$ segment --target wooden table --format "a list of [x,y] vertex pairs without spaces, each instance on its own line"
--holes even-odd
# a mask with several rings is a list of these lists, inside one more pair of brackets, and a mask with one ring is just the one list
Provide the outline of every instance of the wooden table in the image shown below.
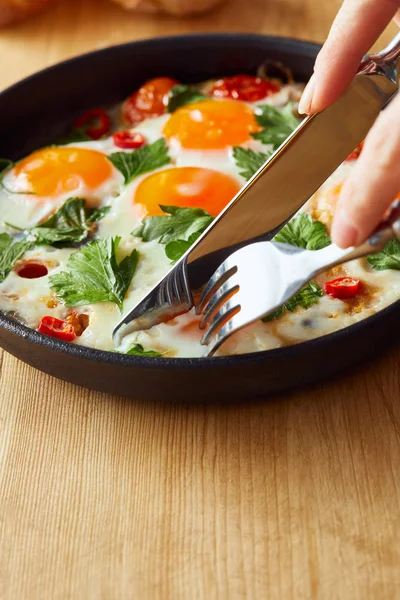
[[[243,406],[174,406],[150,402],[144,403],[87,391],[56,380],[27,367],[6,353],[0,354],[0,599],[9,599],[189,599],[268,599],[391,600],[400,595],[400,546],[398,524],[400,513],[400,432],[399,351],[393,351],[351,374],[330,383],[259,403],[243,402]],[[250,31],[296,36],[323,42],[340,0],[237,0],[215,13],[192,21],[131,16],[104,0],[66,0],[42,16],[0,34],[0,78],[2,87],[36,70],[75,54],[127,40],[186,31]],[[384,35],[386,41],[393,32],[393,28]]]

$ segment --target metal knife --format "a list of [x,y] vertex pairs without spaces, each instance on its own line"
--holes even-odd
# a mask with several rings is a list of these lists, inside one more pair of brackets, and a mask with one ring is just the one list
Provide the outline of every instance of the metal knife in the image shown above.
[[387,48],[378,54],[366,55],[358,72],[347,91],[338,101],[321,113],[305,118],[295,130],[256,173],[188,251],[133,309],[125,315],[115,329],[113,335],[116,345],[126,335],[134,331],[150,328],[154,325],[191,309],[194,304],[192,290],[197,289],[209,279],[218,265],[233,251],[257,239],[268,240],[296,213],[365,137],[380,112],[398,91],[400,74],[400,33]]

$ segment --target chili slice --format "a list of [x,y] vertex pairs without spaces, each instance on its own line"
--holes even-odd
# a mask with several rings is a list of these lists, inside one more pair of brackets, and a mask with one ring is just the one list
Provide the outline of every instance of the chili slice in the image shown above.
[[110,119],[106,112],[102,109],[96,108],[87,111],[75,120],[74,125],[75,129],[81,129],[90,137],[94,140],[98,140],[103,136],[109,133],[111,125]]
[[348,299],[352,298],[356,296],[360,290],[360,280],[350,277],[341,277],[331,281],[325,283],[325,293],[335,298],[340,299]]
[[41,263],[27,262],[17,269],[17,273],[20,277],[28,279],[34,279],[43,277],[48,274],[48,270],[46,266]]
[[137,149],[146,144],[146,140],[142,134],[129,131],[130,130],[124,130],[126,131],[121,131],[114,134],[113,137],[114,144],[119,148],[126,149]]
[[67,342],[73,342],[76,338],[75,331],[73,325],[68,323],[64,321],[51,316],[43,317],[39,326],[38,331],[41,333],[60,340]]
[[356,160],[360,155],[364,145],[364,141],[359,144],[359,146],[347,157],[346,161],[352,160]]
[[217,81],[211,90],[211,94],[220,98],[229,98],[242,101],[253,102],[258,101],[266,97],[279,91],[279,87],[270,80],[248,75],[236,75],[238,76],[228,77]]

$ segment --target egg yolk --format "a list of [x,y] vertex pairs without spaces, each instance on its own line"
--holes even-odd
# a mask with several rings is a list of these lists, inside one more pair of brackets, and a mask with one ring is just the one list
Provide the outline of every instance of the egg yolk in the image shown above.
[[140,217],[160,215],[164,214],[159,205],[174,206],[196,208],[202,208],[214,216],[218,215],[240,190],[240,185],[231,177],[225,174],[205,168],[189,167],[181,167],[172,169],[167,169],[153,174],[144,179],[138,186],[134,199],[135,206],[139,208],[138,212]]
[[38,196],[55,196],[59,194],[71,193],[78,189],[82,183],[91,190],[96,189],[112,176],[113,166],[104,154],[95,150],[79,148],[64,147],[62,148],[45,148],[32,154],[18,163],[13,170],[14,180],[18,188],[34,193]]
[[260,130],[252,110],[243,102],[232,100],[206,100],[187,105],[174,112],[165,125],[163,133],[168,139],[172,138],[178,140],[181,146],[188,149],[218,149],[240,145],[251,139],[251,134]]

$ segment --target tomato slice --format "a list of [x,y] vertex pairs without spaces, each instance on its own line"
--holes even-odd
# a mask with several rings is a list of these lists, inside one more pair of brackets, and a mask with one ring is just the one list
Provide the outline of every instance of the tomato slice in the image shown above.
[[74,127],[78,129],[82,129],[86,134],[94,140],[98,140],[103,136],[109,133],[111,125],[110,119],[106,112],[102,109],[98,108],[86,111],[85,113],[75,120]]
[[177,80],[166,77],[159,77],[148,81],[126,100],[122,108],[123,117],[126,122],[131,125],[135,125],[148,118],[153,118],[165,114],[168,101],[169,95],[173,87],[179,83]]
[[341,277],[334,280],[330,281],[325,284],[325,293],[335,298],[342,299],[348,299],[352,298],[356,296],[360,290],[360,280],[355,278],[347,277]]
[[279,87],[270,80],[248,75],[236,75],[238,76],[228,77],[217,81],[211,90],[211,94],[216,97],[223,98],[228,98],[250,102],[255,102],[279,91]]
[[39,326],[38,331],[41,333],[60,340],[68,342],[73,342],[76,338],[75,331],[73,325],[68,323],[65,321],[49,316],[43,317]]
[[130,130],[124,130],[126,131],[121,131],[114,134],[113,137],[114,144],[119,148],[126,149],[137,149],[145,145],[146,141],[145,137],[142,134],[129,131]]

